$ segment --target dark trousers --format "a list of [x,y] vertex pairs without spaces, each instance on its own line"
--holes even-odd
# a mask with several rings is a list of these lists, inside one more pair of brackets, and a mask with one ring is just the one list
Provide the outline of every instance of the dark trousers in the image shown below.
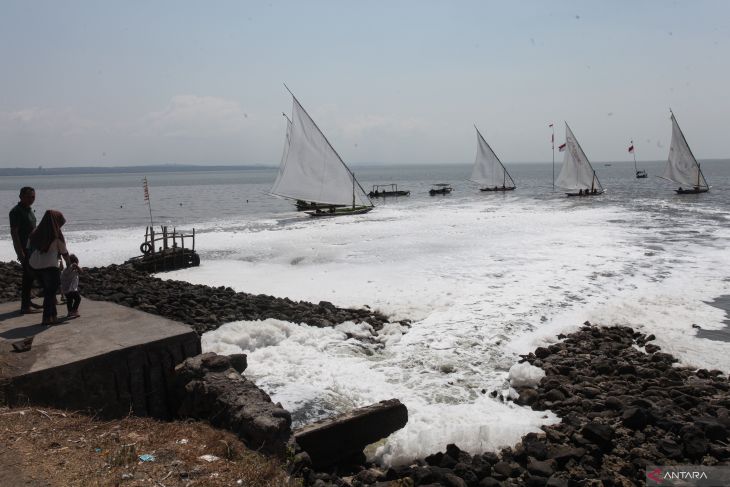
[[81,299],[80,295],[78,291],[73,291],[65,294],[66,302],[68,313],[77,312]]
[[56,302],[56,292],[60,284],[60,270],[56,267],[35,270],[42,284],[44,297],[43,304],[43,321],[54,319],[57,317]]
[[30,266],[28,262],[28,255],[22,260],[22,270],[21,293],[21,310],[29,310],[31,306],[31,289],[35,277],[34,270]]

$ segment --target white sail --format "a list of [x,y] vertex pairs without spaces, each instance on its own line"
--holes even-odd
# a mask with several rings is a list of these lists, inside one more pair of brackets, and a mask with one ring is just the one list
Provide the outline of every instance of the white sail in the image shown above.
[[320,130],[295,97],[293,97],[292,121],[288,127],[289,143],[284,152],[279,174],[271,190],[272,194],[288,198],[324,204],[341,205],[352,205],[361,206],[373,206],[362,188],[355,179],[353,174],[341,159]]
[[589,161],[566,122],[566,143],[563,165],[559,175],[555,182],[555,185],[566,190],[591,190],[595,189],[599,192],[604,191]]
[[285,169],[291,140],[291,135],[292,123],[287,116],[287,124],[284,147],[276,180],[275,181],[273,187],[274,188],[278,187],[280,181],[285,173]]
[[707,188],[708,185],[701,171],[698,163],[692,153],[680,128],[673,114],[671,115],[672,125],[672,136],[668,158],[668,162],[662,177],[671,180],[688,189],[694,187]]
[[472,174],[470,180],[487,187],[500,187],[511,188],[515,187],[515,183],[499,159],[485,140],[479,131],[475,127],[477,134],[477,151]]

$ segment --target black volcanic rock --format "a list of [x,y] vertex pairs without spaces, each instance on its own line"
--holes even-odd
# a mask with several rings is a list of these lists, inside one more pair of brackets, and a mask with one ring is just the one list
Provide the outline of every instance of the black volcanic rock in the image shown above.
[[[163,316],[190,325],[199,335],[214,329],[227,322],[243,320],[261,320],[273,318],[320,327],[330,327],[346,321],[368,322],[376,333],[389,319],[381,313],[367,309],[339,308],[326,301],[321,301],[317,304],[264,295],[256,295],[235,291],[228,287],[215,287],[191,284],[183,281],[164,280],[136,270],[129,265],[110,265],[110,266],[86,269],[80,280],[79,288],[82,295],[91,299],[109,301],[146,312]],[[0,262],[0,302],[19,300],[21,269],[19,264]],[[405,320],[400,323],[407,326],[409,321]]]

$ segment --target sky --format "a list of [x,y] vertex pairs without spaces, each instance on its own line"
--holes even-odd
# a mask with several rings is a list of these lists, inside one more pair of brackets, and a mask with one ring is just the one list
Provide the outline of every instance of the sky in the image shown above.
[[673,110],[697,159],[729,158],[730,1],[702,1],[400,1],[126,1],[122,2],[1,0],[0,9],[0,167],[113,166],[155,164],[279,164],[285,135],[283,112],[292,113],[288,85],[346,162],[354,164],[437,164],[473,162],[476,151],[475,124],[503,162],[549,162],[552,156],[549,123],[554,122],[556,143],[563,143],[566,120],[591,161],[630,161],[627,146],[634,139],[638,160],[666,160],[671,133],[669,107]]

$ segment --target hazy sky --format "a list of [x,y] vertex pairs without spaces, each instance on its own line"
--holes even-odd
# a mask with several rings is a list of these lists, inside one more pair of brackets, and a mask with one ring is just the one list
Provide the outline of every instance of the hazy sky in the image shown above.
[[666,159],[670,137],[669,106],[674,111],[697,158],[730,158],[730,2],[726,1],[318,1],[266,2],[0,0],[0,167],[159,164],[279,164],[286,123],[280,112],[291,113],[291,98],[282,84],[286,82],[347,163],[467,163],[473,161],[476,148],[475,123],[504,162],[551,161],[549,122],[555,121],[557,143],[563,142],[566,119],[591,160],[628,160],[627,146],[633,137],[639,159]]

